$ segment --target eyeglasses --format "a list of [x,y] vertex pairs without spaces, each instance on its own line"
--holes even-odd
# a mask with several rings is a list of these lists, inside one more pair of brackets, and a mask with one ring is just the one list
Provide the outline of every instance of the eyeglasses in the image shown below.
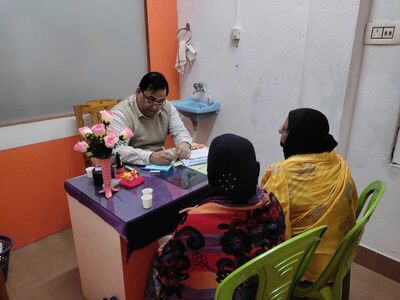
[[280,127],[278,131],[280,135],[281,134],[285,134],[283,133],[287,134],[289,133],[289,132],[288,128],[281,127],[281,129]]
[[141,91],[145,100],[146,104],[151,105],[155,105],[159,107],[163,107],[166,102],[166,100],[164,99],[156,100],[154,97],[150,96],[146,96],[143,91]]

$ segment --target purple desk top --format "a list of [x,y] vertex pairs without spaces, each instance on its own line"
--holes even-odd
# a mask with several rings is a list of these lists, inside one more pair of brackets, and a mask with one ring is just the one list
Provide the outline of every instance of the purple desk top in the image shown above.
[[[113,194],[112,198],[106,199],[103,194],[99,194],[100,187],[95,186],[92,179],[90,179],[85,176],[81,176],[65,181],[64,186],[68,194],[90,209],[118,231],[121,236],[130,243],[135,242],[133,237],[142,231],[143,227],[149,226],[153,228],[155,224],[162,226],[159,222],[160,218],[179,218],[178,210],[188,206],[193,205],[201,201],[206,197],[208,182],[206,181],[187,189],[183,189],[158,177],[151,175],[147,171],[141,170],[141,175],[145,177],[145,182],[138,186],[128,190],[123,188]],[[153,207],[149,209],[143,209],[141,200],[142,188],[153,188]],[[153,239],[168,233],[164,229],[156,232],[148,233]],[[145,242],[136,242],[142,246],[153,242],[148,240]],[[166,227],[176,226],[179,220],[174,220],[174,225],[170,224]],[[173,230],[173,228],[168,228],[168,230]]]

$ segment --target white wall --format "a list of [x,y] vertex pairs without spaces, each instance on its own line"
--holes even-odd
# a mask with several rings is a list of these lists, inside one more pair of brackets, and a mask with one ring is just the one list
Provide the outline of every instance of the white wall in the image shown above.
[[[278,129],[289,108],[294,107],[299,99],[302,77],[302,68],[305,55],[305,45],[309,4],[303,1],[288,1],[293,5],[281,5],[279,1],[253,1],[251,5],[243,1],[239,13],[239,24],[244,32],[238,48],[232,46],[230,40],[230,30],[235,24],[235,2],[230,0],[216,1],[178,1],[178,23],[182,25],[189,21],[192,31],[192,41],[198,52],[198,57],[190,72],[181,79],[181,96],[192,95],[192,84],[196,81],[203,81],[215,100],[221,102],[222,108],[217,117],[210,139],[225,132],[232,132],[247,136],[255,143],[264,166],[269,157],[280,158],[281,153],[278,140]],[[199,142],[207,142],[208,137],[203,135],[207,120],[202,119],[199,125]]]
[[[187,1],[180,0],[178,4],[178,24],[182,25],[189,21],[192,31],[192,41],[198,52],[198,58],[190,71],[181,78],[181,96],[189,96],[192,92],[192,84],[196,81],[204,81],[215,99],[221,103],[222,109],[218,115],[210,136],[205,136],[204,132],[208,125],[206,120],[201,121],[199,137],[200,141],[205,142],[224,132],[232,132],[246,136],[254,142],[263,169],[272,161],[282,159],[282,153],[279,143],[278,129],[291,109],[305,106],[314,107],[325,112],[330,120],[333,134],[338,137],[355,32],[359,1],[339,0],[310,1],[306,0],[203,1],[199,0]],[[242,38],[237,48],[230,43],[230,30],[235,24],[235,11],[237,2],[239,5],[237,22],[242,28]]]
[[[278,130],[289,110],[299,107],[313,107],[327,113],[333,135],[348,148],[348,160],[360,190],[373,179],[382,178],[388,182],[388,188],[383,203],[379,206],[362,242],[366,246],[400,261],[400,238],[398,229],[400,205],[395,196],[400,193],[400,185],[395,186],[400,170],[386,165],[391,149],[399,105],[399,81],[400,63],[399,46],[361,46],[361,39],[365,21],[370,1],[366,0],[276,0],[230,1],[178,0],[178,24],[182,26],[189,21],[192,31],[192,41],[198,52],[198,58],[190,71],[181,78],[181,93],[183,97],[191,95],[193,82],[204,81],[215,99],[222,104],[221,111],[215,119],[204,119],[200,121],[198,137],[200,142],[210,142],[212,138],[225,132],[232,132],[248,137],[254,144],[263,170],[270,162],[282,159]],[[400,2],[396,0],[387,1],[377,0],[372,7],[372,18],[399,19]],[[242,38],[237,48],[232,46],[229,39],[229,31],[235,24],[235,6],[239,3],[237,20],[242,29]],[[355,117],[345,115],[355,102]],[[361,67],[360,90],[356,99],[360,62]],[[365,58],[361,59],[365,48]]]
[[[354,178],[360,188],[376,178],[383,178],[387,184],[386,193],[367,227],[362,244],[395,259],[400,260],[400,168],[388,165],[392,149],[394,136],[397,126],[400,98],[400,45],[390,46],[383,46],[365,45],[359,87],[348,152],[348,159],[351,165]],[[372,6],[370,20],[400,20],[400,1],[374,0]]]

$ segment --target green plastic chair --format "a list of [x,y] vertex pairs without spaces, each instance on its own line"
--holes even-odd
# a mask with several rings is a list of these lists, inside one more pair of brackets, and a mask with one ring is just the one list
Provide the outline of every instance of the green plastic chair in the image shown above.
[[[374,186],[378,189],[379,189],[379,185],[383,184],[383,188],[384,190],[384,183],[379,181],[376,181],[372,183],[366,188],[363,191],[359,196],[358,201],[358,205],[356,213],[357,220],[359,216],[363,209],[366,202],[366,201],[369,197],[375,190],[373,187]],[[351,275],[350,274],[351,270],[350,268],[343,280],[342,296],[342,300],[347,300],[349,299],[350,291],[350,279]],[[369,187],[372,186],[372,188]]]
[[378,196],[379,200],[382,196],[385,190],[385,184],[384,182],[380,180],[376,180],[368,185],[359,196],[358,201],[358,205],[356,213],[356,218],[358,218],[361,212],[362,211],[367,200],[372,194],[374,194],[371,198],[369,202],[369,204],[364,214],[364,216],[366,212],[373,204],[373,202]]
[[[382,180],[377,180],[368,185],[361,194],[358,200],[358,208],[356,214],[358,216],[362,210],[366,200],[370,197],[367,208],[361,218],[351,230],[346,234],[328,265],[316,282],[309,284],[300,283],[293,289],[293,295],[299,298],[308,297],[327,300],[331,300],[349,299],[350,274],[349,270],[354,258],[356,250],[364,231],[366,225],[385,191],[385,184]],[[334,279],[333,283],[328,283],[332,277]]]
[[256,300],[265,299],[272,299],[276,300],[283,299],[287,299],[290,294],[292,288],[300,279],[313,255],[322,235],[328,226],[321,226],[316,228],[308,230],[286,241],[270,250],[265,252],[254,258],[237,269],[230,274],[219,284],[214,297],[215,300],[232,300],[235,289],[241,284],[254,275],[258,276],[258,284]]

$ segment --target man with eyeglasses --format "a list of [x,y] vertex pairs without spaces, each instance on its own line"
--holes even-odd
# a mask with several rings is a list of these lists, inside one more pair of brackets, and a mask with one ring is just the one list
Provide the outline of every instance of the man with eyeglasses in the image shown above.
[[[162,165],[166,165],[177,159],[185,158],[189,158],[190,154],[192,139],[188,131],[185,127],[176,109],[166,98],[169,91],[168,82],[162,74],[157,72],[150,72],[142,78],[134,95],[132,95],[113,108],[114,119],[110,125],[111,130],[120,133],[124,128],[129,127],[134,132],[134,136],[126,144],[117,146],[116,150],[120,155],[122,161],[133,164],[147,165],[149,163]],[[176,147],[174,152],[162,149],[165,141],[167,134],[171,134]]]

